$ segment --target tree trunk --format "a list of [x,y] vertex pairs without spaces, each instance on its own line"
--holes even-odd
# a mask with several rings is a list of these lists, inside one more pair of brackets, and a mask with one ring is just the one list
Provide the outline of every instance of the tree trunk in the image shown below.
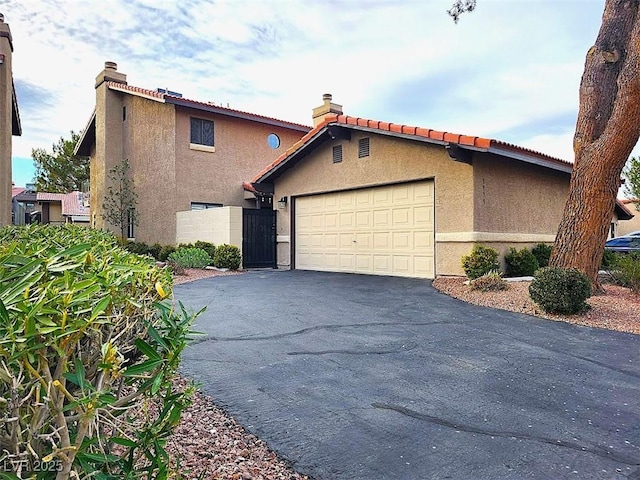
[[575,164],[571,177],[569,193],[550,260],[551,266],[576,268],[588,275],[595,287],[599,289],[597,277],[614,208],[623,168],[640,135],[640,27],[639,0],[606,0],[602,25],[595,44],[587,54],[584,71],[580,87],[580,105],[574,139]]

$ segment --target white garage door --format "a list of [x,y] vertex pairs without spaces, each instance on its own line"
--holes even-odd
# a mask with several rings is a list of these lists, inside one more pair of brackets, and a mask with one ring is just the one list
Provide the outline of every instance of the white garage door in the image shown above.
[[295,205],[295,265],[297,269],[427,278],[434,278],[434,194],[433,181],[420,182],[354,190],[297,198]]

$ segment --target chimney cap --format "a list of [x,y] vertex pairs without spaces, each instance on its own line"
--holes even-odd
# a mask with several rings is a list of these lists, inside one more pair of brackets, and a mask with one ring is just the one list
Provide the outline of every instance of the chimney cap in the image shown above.
[[106,61],[104,67],[105,65],[105,69],[113,70],[117,70],[117,63],[112,61]]
[[328,93],[324,93],[322,97],[323,101],[331,101],[332,99],[332,94]]

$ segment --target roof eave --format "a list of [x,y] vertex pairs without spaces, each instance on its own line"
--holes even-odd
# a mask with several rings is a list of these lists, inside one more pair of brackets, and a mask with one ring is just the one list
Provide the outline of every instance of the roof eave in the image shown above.
[[224,116],[246,120],[264,124],[307,133],[311,128],[280,120],[259,116],[244,112],[232,110],[221,107],[211,104],[206,104],[192,101],[188,99],[165,95],[165,103],[172,104],[182,107],[219,114]]
[[629,220],[635,217],[634,216],[634,215],[620,200],[616,199],[615,205],[615,209],[614,209],[617,214],[618,220]]
[[305,143],[280,162],[268,171],[256,179],[252,183],[258,183],[270,182],[277,178],[286,170],[291,167],[310,152],[321,142],[320,140],[327,132],[329,126],[334,124],[329,124],[316,132],[315,134],[305,141]]
[[96,141],[95,125],[96,117],[95,108],[86,126],[83,131],[81,136],[78,141],[74,150],[74,156],[83,156],[87,157],[91,155],[91,150]]
[[18,104],[17,97],[15,89],[15,86],[12,82],[12,136],[22,136],[22,131]]
[[[492,145],[487,151],[487,152],[521,161],[527,163],[536,165],[570,174],[572,173],[573,165],[569,163],[565,164],[538,156],[516,151],[510,149]],[[462,148],[468,148],[468,147],[461,145]]]

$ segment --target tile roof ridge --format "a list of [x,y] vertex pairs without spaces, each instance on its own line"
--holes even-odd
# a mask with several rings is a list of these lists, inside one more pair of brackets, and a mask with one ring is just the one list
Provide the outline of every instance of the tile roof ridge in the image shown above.
[[160,92],[132,85],[110,81],[106,84],[109,88],[121,91],[127,91],[155,98],[166,101],[168,99],[172,101],[171,103],[180,102],[195,104],[211,107],[224,111],[247,115],[255,118],[280,122],[300,128],[300,127],[311,130],[310,126],[302,124],[255,113],[231,108],[218,105],[213,102],[202,101],[180,96],[167,92],[162,93]]

